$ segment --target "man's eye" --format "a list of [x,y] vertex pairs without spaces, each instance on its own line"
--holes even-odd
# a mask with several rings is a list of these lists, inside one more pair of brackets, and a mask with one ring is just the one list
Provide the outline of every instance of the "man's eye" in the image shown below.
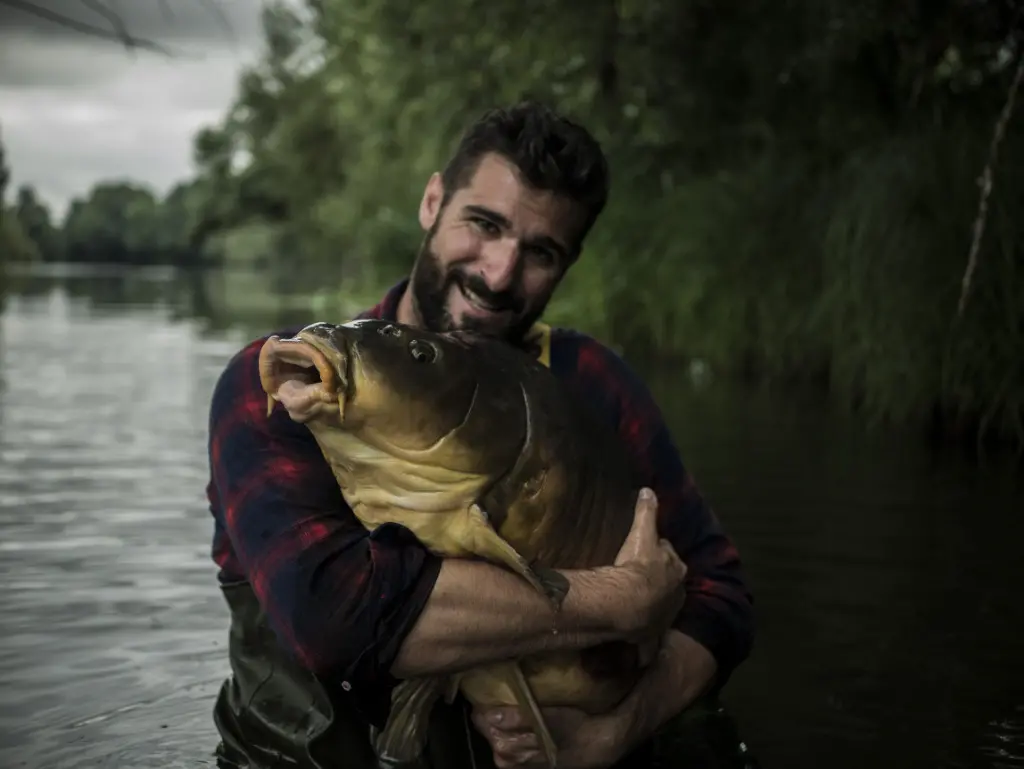
[[473,224],[481,231],[489,235],[494,235],[499,233],[500,229],[496,224],[486,219],[477,217],[477,218],[472,219]]
[[537,247],[530,250],[531,256],[540,264],[544,266],[551,266],[557,262],[557,256],[547,248]]

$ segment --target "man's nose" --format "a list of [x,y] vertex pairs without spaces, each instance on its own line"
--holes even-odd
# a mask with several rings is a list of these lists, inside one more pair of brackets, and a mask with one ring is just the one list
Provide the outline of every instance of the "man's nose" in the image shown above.
[[497,293],[506,290],[512,286],[517,277],[521,261],[517,241],[512,238],[503,238],[487,245],[480,263],[480,273],[490,290]]

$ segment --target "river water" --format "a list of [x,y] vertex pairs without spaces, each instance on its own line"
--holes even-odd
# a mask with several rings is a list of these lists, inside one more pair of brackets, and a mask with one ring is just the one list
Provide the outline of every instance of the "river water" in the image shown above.
[[[211,523],[206,504],[206,408],[220,368],[253,331],[233,330],[195,318],[189,298],[170,277],[35,277],[9,296],[0,319],[0,548],[2,631],[0,638],[0,767],[213,767],[212,699],[225,673],[226,617],[209,554]],[[1024,767],[1024,614],[1021,603],[1024,489],[1011,465],[979,465],[956,453],[934,454],[912,436],[872,433],[816,404],[789,397],[744,394],[718,384],[695,390],[677,372],[646,369],[686,460],[741,549],[755,588],[759,625],[755,653],[734,677],[725,698],[764,769]]]

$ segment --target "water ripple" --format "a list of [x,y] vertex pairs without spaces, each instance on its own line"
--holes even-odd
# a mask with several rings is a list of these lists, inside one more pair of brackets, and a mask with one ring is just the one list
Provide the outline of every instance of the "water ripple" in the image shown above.
[[[681,391],[678,378],[669,371],[651,381],[689,466],[740,547],[755,590],[758,622],[756,649],[725,691],[746,740],[766,768],[1024,769],[1024,620],[1018,595],[1024,572],[1018,544],[1024,541],[1024,504],[1018,488],[956,461],[940,461],[894,436],[870,437],[815,410],[720,387],[700,395]],[[31,298],[13,296],[0,322],[0,608],[5,619],[0,649],[0,765],[33,769],[212,767],[216,736],[211,715],[216,690],[226,674],[227,615],[209,553],[211,523],[206,503],[206,408],[220,368],[245,340],[227,335],[207,337],[160,306],[102,308],[57,291]]]
[[215,582],[209,551],[210,523],[203,490],[207,480],[205,411],[214,380],[233,349],[222,340],[204,341],[189,323],[172,323],[155,310],[138,310],[101,318],[59,292],[37,300],[12,302],[0,327],[0,564],[6,588],[0,596],[5,625],[0,647],[0,757],[4,766],[48,767],[158,767],[211,766],[216,737],[211,718],[212,699],[225,673],[226,612]]

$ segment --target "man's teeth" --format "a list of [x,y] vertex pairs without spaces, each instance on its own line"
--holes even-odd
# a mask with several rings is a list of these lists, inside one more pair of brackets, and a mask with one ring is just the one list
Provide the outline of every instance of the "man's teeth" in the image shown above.
[[461,287],[462,293],[469,302],[480,309],[490,312],[498,312],[499,310],[486,302],[477,294],[467,287]]

